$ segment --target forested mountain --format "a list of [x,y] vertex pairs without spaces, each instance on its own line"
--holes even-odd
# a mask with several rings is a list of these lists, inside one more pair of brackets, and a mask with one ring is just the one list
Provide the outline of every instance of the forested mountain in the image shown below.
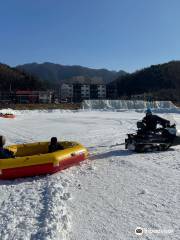
[[117,89],[117,97],[128,96],[130,97],[131,95],[147,93],[159,99],[163,99],[180,100],[180,61],[172,61],[164,64],[154,65],[150,66],[152,67],[145,68],[141,70],[118,78],[109,85],[113,86]]
[[127,74],[123,71],[119,71],[119,72],[114,71],[110,71],[106,69],[93,69],[85,67],[79,66],[73,65],[75,66],[65,66],[63,65],[46,62],[41,64],[34,63],[17,66],[17,69],[19,69],[31,74],[43,80],[46,80],[52,83],[59,83],[63,80],[81,76],[87,78],[97,78],[97,79],[101,78],[104,83],[108,83],[114,80],[118,77]]
[[[65,80],[65,82],[75,82],[86,83],[93,82],[93,84],[98,83],[103,83],[102,77],[103,75],[107,82],[107,76],[112,79],[119,73],[115,72],[111,72],[107,70],[94,70],[86,68],[75,66],[69,67],[48,63],[42,64],[34,64],[22,65],[26,67],[12,68],[4,64],[0,64],[0,91],[19,90],[36,90],[55,89],[56,85],[58,87],[61,80]],[[111,92],[111,87],[116,93],[114,98],[121,98],[123,97],[130,98],[134,95],[146,93],[155,98],[161,100],[180,100],[180,61],[173,61],[163,64],[153,65],[149,67],[135,72],[131,74],[125,74],[123,71],[123,76],[119,77],[115,80],[108,84]],[[28,73],[31,71],[33,76]],[[34,76],[41,76],[41,80],[40,78]],[[101,76],[97,75],[101,72]],[[71,77],[77,74],[79,77],[75,76]],[[47,80],[50,80],[48,85]],[[37,74],[33,73],[34,70]],[[27,69],[32,69],[30,70],[24,70]],[[38,75],[38,71],[40,71]],[[62,71],[60,70],[65,69]]]
[[41,90],[46,88],[42,81],[41,81],[34,77],[19,70],[15,68],[12,68],[7,65],[0,63],[0,91],[8,91],[13,90],[11,91],[18,90]]

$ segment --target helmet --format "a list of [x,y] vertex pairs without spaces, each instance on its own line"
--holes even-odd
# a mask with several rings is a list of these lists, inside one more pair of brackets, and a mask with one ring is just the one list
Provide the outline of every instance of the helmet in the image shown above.
[[51,140],[51,144],[56,144],[57,142],[57,138],[56,137],[52,137]]
[[3,147],[5,145],[6,141],[5,137],[4,136],[0,136],[0,147]]
[[146,113],[146,115],[151,115],[152,113],[151,109],[149,108],[147,108]]

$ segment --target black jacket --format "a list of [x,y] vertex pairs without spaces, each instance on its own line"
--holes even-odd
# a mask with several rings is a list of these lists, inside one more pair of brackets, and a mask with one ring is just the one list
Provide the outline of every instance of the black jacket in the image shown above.
[[2,148],[4,147],[0,147],[0,159],[11,158],[15,157],[13,153],[14,152],[12,152],[7,149]]
[[56,144],[52,144],[54,145],[50,144],[49,147],[48,152],[50,153],[60,150],[64,150],[63,146],[62,146],[58,143]]
[[159,124],[164,128],[171,123],[170,122],[170,121],[167,120],[160,117],[156,115],[147,115],[143,118],[142,122],[145,124],[145,130],[150,131],[155,131],[156,129],[158,124]]

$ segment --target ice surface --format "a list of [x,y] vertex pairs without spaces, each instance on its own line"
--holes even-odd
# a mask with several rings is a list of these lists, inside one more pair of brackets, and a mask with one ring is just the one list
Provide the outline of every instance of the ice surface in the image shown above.
[[[124,150],[123,142],[126,134],[135,130],[136,121],[143,117],[143,113],[132,111],[117,112],[107,111],[57,111],[16,111],[17,118],[13,119],[0,119],[0,134],[7,136],[7,144],[49,140],[52,136],[56,136],[61,140],[71,140],[78,141],[85,145],[90,150],[90,157],[80,165],[65,170],[57,174],[40,177],[18,179],[13,181],[0,181],[0,239],[5,240],[18,239],[29,240],[109,240],[134,240],[140,238],[134,234],[136,227],[155,229],[174,230],[169,234],[145,234],[143,239],[149,240],[158,239],[179,239],[180,214],[180,146],[166,152],[146,154],[137,154]],[[174,118],[180,128],[180,115],[166,113],[159,116],[167,116],[168,114]]]

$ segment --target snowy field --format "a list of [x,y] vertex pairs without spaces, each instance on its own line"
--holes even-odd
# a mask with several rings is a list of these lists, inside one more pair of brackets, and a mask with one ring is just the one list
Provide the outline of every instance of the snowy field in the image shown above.
[[[163,239],[180,239],[180,145],[166,152],[141,154],[132,153],[125,150],[123,144],[126,134],[135,130],[137,120],[143,118],[143,113],[138,113],[134,111],[114,112],[92,111],[80,112],[62,111],[18,111],[16,119],[0,119],[0,134],[7,136],[7,144],[49,140],[52,136],[56,136],[61,140],[73,140],[84,144],[90,151],[89,159],[76,166],[53,175],[39,177],[19,179],[12,181],[0,181],[0,240],[7,240],[125,240],[144,239],[148,240]],[[135,230],[138,226],[148,230],[141,237],[136,235]],[[180,114],[168,114],[175,119],[180,129]],[[161,230],[161,233],[151,233],[155,230]]]

